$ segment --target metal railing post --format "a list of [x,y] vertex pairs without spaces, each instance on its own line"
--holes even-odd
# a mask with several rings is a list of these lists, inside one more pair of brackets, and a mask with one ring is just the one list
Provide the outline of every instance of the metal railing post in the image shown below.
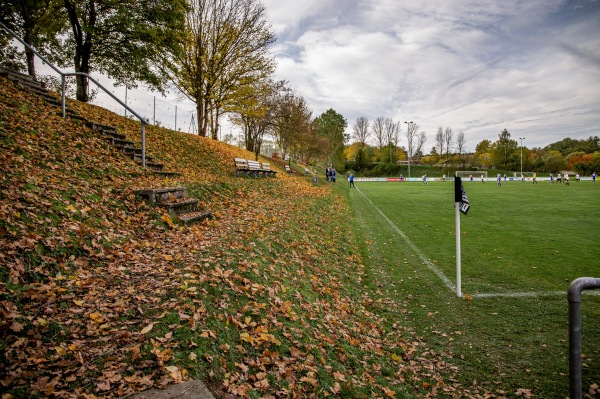
[[61,106],[63,119],[64,118],[66,117],[66,78],[62,73],[61,75],[61,89],[62,104]]
[[581,314],[580,310],[581,294],[584,289],[591,289],[600,288],[600,278],[582,277],[575,280],[570,284],[567,295],[569,304],[569,365],[570,399],[582,399],[582,386],[581,355],[582,351],[581,346]]
[[145,123],[142,119],[141,124],[141,129],[142,149],[142,167],[146,168],[146,163],[145,144]]

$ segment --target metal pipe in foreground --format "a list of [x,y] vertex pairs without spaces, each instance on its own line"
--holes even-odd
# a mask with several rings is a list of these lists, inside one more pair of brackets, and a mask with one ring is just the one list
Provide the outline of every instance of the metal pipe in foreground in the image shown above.
[[581,311],[580,313],[581,294],[584,289],[591,289],[600,288],[600,278],[582,277],[573,281],[570,285],[568,290],[569,314],[569,367],[570,389],[570,399],[582,399],[582,390],[581,351]]

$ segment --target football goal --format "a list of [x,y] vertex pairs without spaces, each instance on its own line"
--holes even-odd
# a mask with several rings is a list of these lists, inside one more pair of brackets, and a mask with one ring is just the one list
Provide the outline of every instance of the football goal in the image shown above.
[[455,174],[456,177],[461,177],[462,180],[470,180],[471,176],[474,180],[487,179],[488,176],[487,171],[456,171]]
[[514,172],[514,178],[517,179],[521,179],[522,176],[525,179],[529,179],[533,178],[534,172],[522,172],[522,175],[521,172]]

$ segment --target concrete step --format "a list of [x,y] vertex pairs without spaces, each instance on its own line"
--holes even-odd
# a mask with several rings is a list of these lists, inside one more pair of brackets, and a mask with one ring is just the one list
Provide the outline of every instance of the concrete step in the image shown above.
[[0,76],[4,77],[16,84],[21,86],[25,88],[30,88],[34,90],[39,89],[46,91],[43,83],[36,80],[32,77],[28,75],[15,71],[0,67]]
[[[146,168],[147,168],[154,171],[161,171],[164,169],[164,165],[159,163],[152,162],[147,159],[146,160]],[[135,162],[137,163],[137,164],[141,166],[142,166],[142,161],[140,160]]]
[[182,198],[178,199],[171,199],[167,202],[158,202],[156,205],[167,210],[170,215],[178,217],[179,215],[198,211],[198,206],[199,200],[195,198]]
[[111,132],[112,133],[118,133],[117,128],[112,126],[105,125],[94,122],[91,122],[89,126],[92,130],[99,131],[103,133]]
[[199,210],[201,211],[187,213],[185,214],[179,215],[178,218],[183,224],[188,225],[198,222],[199,222],[205,219],[210,218],[213,216],[211,211],[206,210]]
[[167,202],[171,198],[181,199],[186,197],[186,187],[165,187],[156,189],[148,188],[135,191],[136,196],[146,200],[147,202],[152,204],[162,202]]
[[161,177],[177,177],[181,176],[181,174],[177,172],[171,171],[154,171],[155,174]]

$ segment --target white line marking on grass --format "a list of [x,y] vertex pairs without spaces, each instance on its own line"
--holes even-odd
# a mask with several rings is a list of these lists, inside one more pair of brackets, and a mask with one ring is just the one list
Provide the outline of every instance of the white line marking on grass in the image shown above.
[[408,237],[405,233],[396,226],[392,220],[391,220],[376,206],[373,203],[361,190],[357,188],[358,191],[371,205],[392,227],[404,240],[410,247],[419,257],[427,267],[437,275],[442,281],[450,291],[455,291],[456,287],[443,272],[428,259],[425,255]]

